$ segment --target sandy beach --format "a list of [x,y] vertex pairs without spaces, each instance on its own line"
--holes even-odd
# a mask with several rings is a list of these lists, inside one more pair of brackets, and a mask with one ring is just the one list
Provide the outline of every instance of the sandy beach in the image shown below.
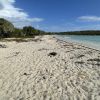
[[80,45],[67,42],[61,41],[57,39],[52,36],[38,36],[32,39],[28,39],[24,41],[10,41],[6,40],[0,42],[0,100],[100,100],[100,51],[96,50]]

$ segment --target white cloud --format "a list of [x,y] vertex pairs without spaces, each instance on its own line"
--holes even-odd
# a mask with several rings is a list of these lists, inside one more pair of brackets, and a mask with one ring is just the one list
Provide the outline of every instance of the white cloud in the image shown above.
[[7,19],[13,23],[14,23],[14,25],[18,27],[22,27],[26,25],[30,25],[34,22],[40,22],[44,20],[41,18],[36,18],[38,17],[34,18],[30,18],[28,14],[21,9],[19,8],[17,8],[14,6],[15,0],[0,0],[0,18],[4,18]]
[[82,16],[77,18],[82,21],[87,21],[92,22],[90,21],[95,22],[96,22],[100,21],[100,17],[96,16]]

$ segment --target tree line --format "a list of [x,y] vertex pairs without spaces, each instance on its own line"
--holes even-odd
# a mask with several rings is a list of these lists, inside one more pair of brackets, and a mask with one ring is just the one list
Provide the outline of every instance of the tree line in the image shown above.
[[13,37],[17,37],[15,38],[19,37],[17,38],[22,37],[33,37],[37,35],[45,35],[50,33],[48,32],[43,31],[41,30],[33,28],[35,27],[30,26],[26,26],[21,29],[19,28],[14,27],[14,25],[10,22],[2,18],[0,18],[0,38],[6,38],[10,37],[8,38]]
[[100,30],[86,30],[84,31],[78,31],[66,32],[57,32],[53,34],[62,35],[100,35]]
[[31,26],[26,26],[21,29],[14,27],[14,25],[10,22],[2,18],[0,18],[0,38],[17,37],[15,38],[19,37],[17,38],[22,37],[33,37],[37,35],[100,35],[100,31],[98,30],[99,31],[94,30],[96,31],[93,30],[85,31],[80,31],[66,32],[46,32],[35,28]]

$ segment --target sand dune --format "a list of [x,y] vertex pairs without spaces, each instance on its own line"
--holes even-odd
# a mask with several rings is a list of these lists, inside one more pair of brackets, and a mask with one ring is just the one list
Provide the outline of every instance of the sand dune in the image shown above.
[[40,36],[42,37],[37,37],[34,39],[29,39],[26,41],[21,42],[9,41],[0,42],[0,100],[100,100],[100,51],[97,51],[93,49],[87,48],[81,45],[69,43],[57,40],[57,39],[52,36]]

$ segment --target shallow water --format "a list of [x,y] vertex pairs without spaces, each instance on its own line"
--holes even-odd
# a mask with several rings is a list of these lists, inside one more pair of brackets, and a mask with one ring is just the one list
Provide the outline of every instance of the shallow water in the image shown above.
[[86,36],[80,35],[82,36],[70,35],[58,35],[60,36],[55,36],[58,38],[65,41],[69,42],[80,43],[80,44],[88,46],[96,49],[100,50],[100,36],[92,36],[84,35]]

